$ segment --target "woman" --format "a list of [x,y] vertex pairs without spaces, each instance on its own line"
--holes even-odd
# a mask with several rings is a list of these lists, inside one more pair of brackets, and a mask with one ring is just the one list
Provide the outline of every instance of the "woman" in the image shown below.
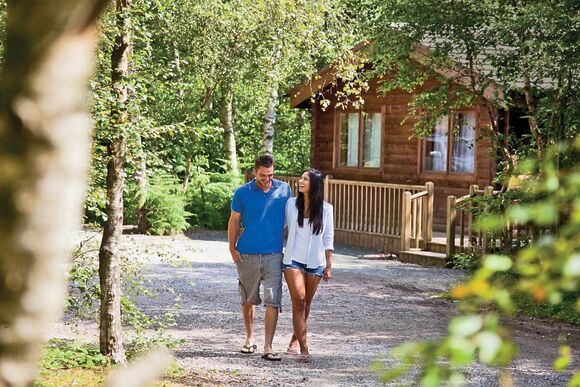
[[333,224],[333,207],[328,203],[323,201],[324,183],[322,173],[315,169],[309,169],[303,173],[298,182],[298,193],[297,197],[289,199],[286,205],[286,220],[288,224],[288,238],[283,263],[284,274],[292,300],[292,314],[294,332],[287,350],[287,354],[298,354],[298,346],[300,351],[299,362],[310,362],[310,357],[307,342],[307,321],[310,310],[310,306],[321,278],[326,281],[331,278],[331,265],[333,250],[334,229]]

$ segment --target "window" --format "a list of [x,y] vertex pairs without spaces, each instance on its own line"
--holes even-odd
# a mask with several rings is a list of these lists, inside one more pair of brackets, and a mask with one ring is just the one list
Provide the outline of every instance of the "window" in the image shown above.
[[[438,120],[432,134],[424,138],[424,171],[430,172],[453,173],[474,173],[475,161],[475,132],[476,116],[475,112],[459,112],[451,115],[451,117],[445,116]],[[448,128],[453,128],[452,132]]]
[[340,113],[340,154],[339,165],[349,167],[380,168],[381,132],[381,113],[364,112]]

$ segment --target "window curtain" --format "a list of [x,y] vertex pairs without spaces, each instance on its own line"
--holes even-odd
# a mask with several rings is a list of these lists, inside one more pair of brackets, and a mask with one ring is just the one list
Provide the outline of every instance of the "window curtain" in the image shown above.
[[458,113],[454,115],[454,134],[452,146],[451,171],[453,172],[466,173],[474,173],[475,153],[475,132],[476,117],[475,112],[467,112],[465,113]]
[[381,133],[381,113],[364,113],[364,138],[363,161],[363,167],[377,168],[380,166]]
[[359,122],[359,113],[348,113],[348,131],[347,162],[347,166],[358,166],[358,154]]
[[428,171],[445,172],[447,171],[448,130],[449,124],[448,116],[443,116],[438,120],[431,136],[425,137],[425,164],[424,169]]

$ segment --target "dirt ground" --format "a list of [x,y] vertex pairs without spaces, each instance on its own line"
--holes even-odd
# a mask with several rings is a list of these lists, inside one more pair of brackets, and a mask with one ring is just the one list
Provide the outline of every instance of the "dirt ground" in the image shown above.
[[[423,267],[390,260],[372,260],[363,258],[373,252],[337,246],[333,265],[333,280],[320,286],[312,307],[308,333],[312,362],[308,364],[298,363],[294,357],[284,356],[281,362],[269,362],[260,358],[263,335],[263,307],[257,309],[256,329],[258,350],[254,355],[239,354],[243,339],[243,325],[240,313],[236,271],[228,252],[225,232],[200,231],[184,235],[165,237],[126,235],[123,244],[124,253],[140,260],[147,269],[147,276],[160,294],[155,298],[143,298],[140,302],[148,314],[162,313],[173,304],[174,294],[162,288],[169,286],[182,295],[176,326],[167,332],[175,338],[185,339],[185,343],[175,353],[179,365],[186,371],[175,382],[185,385],[349,386],[370,386],[381,385],[376,374],[368,366],[374,360],[383,358],[386,365],[396,364],[388,356],[388,352],[405,341],[435,339],[445,332],[449,320],[455,313],[454,303],[437,296],[463,278],[463,273],[456,270]],[[557,357],[559,341],[566,340],[577,357],[580,339],[580,328],[561,323],[525,317],[508,321],[521,351],[518,359],[508,368],[516,386],[565,386],[571,373],[557,373],[551,369],[552,362]],[[51,327],[50,336],[98,341],[97,324],[87,321],[78,322],[67,318]],[[284,352],[292,332],[290,299],[286,287],[274,344],[275,351]],[[466,369],[468,386],[497,386],[499,371],[476,363]],[[413,375],[409,375],[389,385],[414,385]],[[170,257],[188,261],[188,267],[171,265],[165,260]]]

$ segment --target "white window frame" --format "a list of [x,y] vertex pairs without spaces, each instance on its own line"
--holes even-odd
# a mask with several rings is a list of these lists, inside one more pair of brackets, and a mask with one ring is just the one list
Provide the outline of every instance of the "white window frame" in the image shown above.
[[[338,126],[337,131],[338,139],[336,164],[338,168],[352,168],[368,170],[380,170],[382,163],[382,148],[383,126],[383,115],[382,111],[371,110],[367,111],[343,111],[337,112]],[[369,115],[375,115],[374,119],[379,121],[378,130],[370,133],[375,137],[365,144],[365,118]],[[356,121],[357,125],[356,129],[353,125],[347,125],[347,130],[349,131],[348,142],[346,150],[346,160],[343,159],[343,126],[344,118],[348,119],[350,124]],[[364,159],[370,152],[371,158],[367,160]],[[366,148],[367,154],[364,153],[367,144],[371,149]],[[354,115],[357,119],[352,119]],[[352,136],[356,133],[356,137]]]
[[[452,112],[449,116],[440,117],[439,123],[445,122],[447,132],[446,135],[446,149],[439,149],[435,146],[432,152],[442,159],[446,170],[439,170],[427,169],[427,142],[431,139],[426,137],[422,140],[421,155],[421,169],[423,174],[450,175],[460,175],[471,176],[476,174],[477,170],[477,142],[478,130],[477,128],[478,118],[476,110],[461,110]],[[473,150],[472,167],[472,171],[452,171],[455,160],[453,156],[454,147],[456,146],[455,138],[460,134],[455,132],[454,128],[456,117],[460,114],[473,114],[474,123],[473,126],[473,142],[471,146]]]

